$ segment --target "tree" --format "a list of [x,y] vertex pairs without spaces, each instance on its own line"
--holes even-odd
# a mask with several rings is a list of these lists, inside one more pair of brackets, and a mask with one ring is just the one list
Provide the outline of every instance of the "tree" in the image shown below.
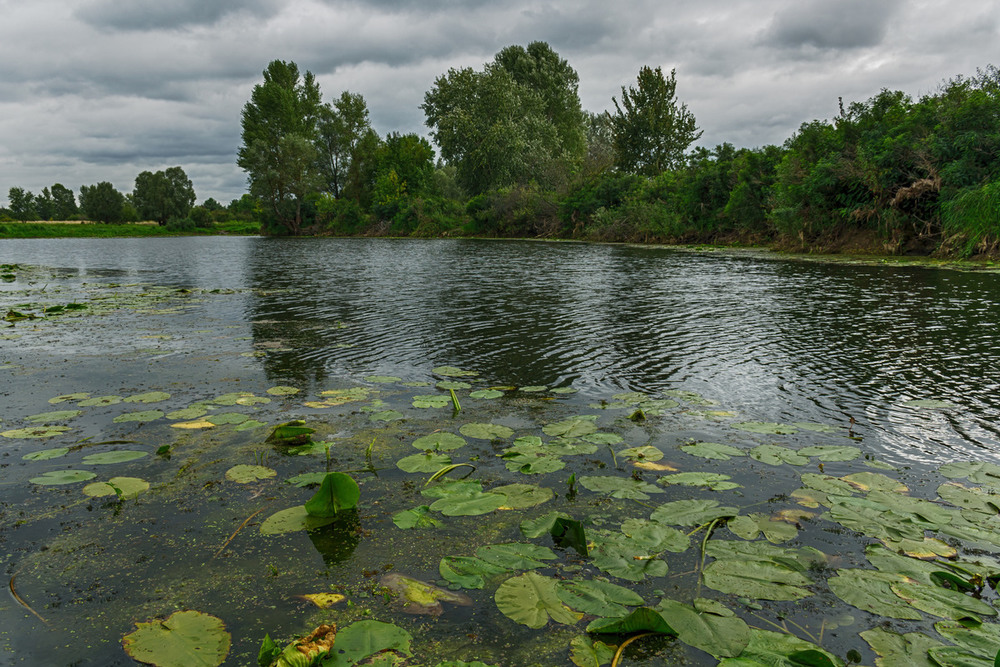
[[334,103],[323,105],[319,112],[317,146],[319,153],[319,166],[326,190],[336,198],[341,196],[342,192],[346,186],[352,162],[359,143],[371,129],[369,114],[365,100],[361,95],[344,91]]
[[36,219],[38,215],[34,207],[35,197],[31,192],[19,187],[11,187],[8,194],[9,210],[12,217],[23,222]]
[[421,107],[425,112],[427,124],[443,158],[455,166],[459,182],[471,195],[548,178],[553,182],[566,171],[565,163],[578,159],[583,149],[583,118],[576,89],[576,73],[545,44],[540,42],[529,45],[528,49],[508,46],[479,72],[470,68],[452,69],[437,79]]
[[671,69],[669,80],[665,78],[660,67],[653,69],[644,65],[637,76],[638,88],[622,88],[622,101],[613,98],[616,112],[613,116],[614,142],[619,168],[630,172],[653,176],[682,164],[685,150],[703,134],[697,128],[694,116],[683,103],[678,105],[675,95],[676,85],[676,71]]
[[274,60],[263,73],[264,83],[256,85],[242,112],[242,143],[238,155],[238,165],[247,172],[250,192],[264,204],[270,221],[286,233],[297,234],[301,231],[305,197],[321,187],[321,174],[317,168],[318,154],[316,147],[317,127],[321,106],[321,96],[318,84],[310,71],[301,76],[296,63]]
[[123,222],[125,217],[124,206],[126,202],[125,196],[120,192],[109,182],[100,182],[94,186],[80,186],[80,207],[84,215],[89,219],[94,221],[115,224]]
[[195,192],[191,181],[180,166],[153,173],[148,171],[141,172],[135,179],[135,184],[131,199],[140,217],[157,221],[161,225],[165,225],[170,218],[186,218],[195,202]]
[[40,193],[35,197],[34,206],[39,220],[53,220],[54,203],[49,188],[44,187]]
[[59,183],[55,183],[51,188],[52,204],[52,219],[57,220],[66,220],[70,219],[78,214],[79,210],[72,190]]

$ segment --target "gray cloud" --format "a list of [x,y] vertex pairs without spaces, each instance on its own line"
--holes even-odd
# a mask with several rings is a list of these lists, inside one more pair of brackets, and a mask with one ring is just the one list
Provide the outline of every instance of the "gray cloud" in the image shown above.
[[85,23],[102,30],[167,30],[199,25],[213,25],[227,15],[243,12],[260,17],[270,15],[277,10],[277,3],[272,0],[255,0],[248,2],[241,0],[91,0],[77,9],[75,13]]
[[841,0],[837,2],[822,0],[803,0],[778,10],[769,28],[761,38],[768,43],[785,48],[846,49],[877,46],[884,38],[891,18],[899,5],[898,0]]

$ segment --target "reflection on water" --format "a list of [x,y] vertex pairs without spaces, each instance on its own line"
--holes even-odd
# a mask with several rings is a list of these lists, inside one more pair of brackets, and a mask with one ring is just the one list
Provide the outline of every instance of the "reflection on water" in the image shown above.
[[[477,369],[489,382],[506,385],[573,386],[589,396],[619,389],[653,391],[683,387],[710,396],[749,419],[843,424],[853,417],[869,448],[898,463],[995,454],[1000,437],[997,401],[998,276],[914,268],[815,264],[749,254],[680,253],[658,248],[506,241],[329,239],[188,238],[160,239],[0,241],[0,262],[45,265],[77,279],[149,282],[180,287],[247,290],[229,303],[230,312],[209,314],[250,328],[256,348],[267,353],[258,360],[272,381],[305,386],[373,373],[420,379],[436,364]],[[904,407],[903,401],[928,398],[947,400],[961,407],[938,411]]]

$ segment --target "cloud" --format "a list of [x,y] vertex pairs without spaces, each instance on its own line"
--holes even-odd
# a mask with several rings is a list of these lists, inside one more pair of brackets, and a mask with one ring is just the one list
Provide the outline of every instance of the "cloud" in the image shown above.
[[771,24],[762,36],[764,42],[781,48],[796,49],[812,48],[821,50],[834,49],[850,49],[878,46],[885,36],[890,19],[899,6],[898,0],[841,0],[835,3],[824,0],[800,0],[789,4],[776,13]]
[[77,9],[75,13],[85,23],[102,30],[134,30],[138,31],[169,30],[198,25],[213,25],[226,16],[236,13],[247,13],[260,17],[272,15],[279,7],[274,0],[253,0],[248,2],[241,0],[91,0]]

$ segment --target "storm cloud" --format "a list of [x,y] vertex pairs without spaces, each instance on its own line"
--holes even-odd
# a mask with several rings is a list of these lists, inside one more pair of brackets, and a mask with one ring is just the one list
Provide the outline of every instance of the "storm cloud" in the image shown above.
[[933,92],[943,80],[995,62],[1000,10],[995,4],[960,0],[705,0],[697,4],[672,0],[578,0],[264,0],[207,2],[190,0],[0,0],[0,204],[12,185],[37,191],[58,181],[73,189],[106,180],[127,193],[139,172],[181,165],[192,179],[199,197],[228,201],[245,192],[245,176],[234,163],[240,140],[240,111],[269,60],[293,60],[315,74],[328,101],[347,89],[365,96],[376,130],[427,133],[419,106],[436,78],[452,67],[480,67],[504,46],[545,40],[579,72],[582,105],[593,112],[607,109],[644,64],[677,70],[678,95],[696,116],[704,134],[700,143],[709,147],[724,141],[750,147],[785,141],[803,122],[836,115],[838,96],[848,102],[867,99],[883,88],[900,89],[914,96]]

